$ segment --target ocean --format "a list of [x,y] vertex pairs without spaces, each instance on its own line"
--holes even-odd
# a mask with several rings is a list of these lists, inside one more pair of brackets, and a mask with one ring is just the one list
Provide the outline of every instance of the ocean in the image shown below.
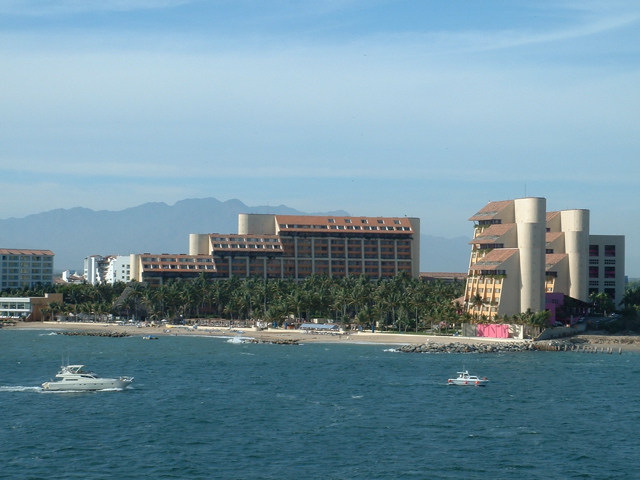
[[[640,479],[640,369],[638,353],[594,354],[571,352],[535,352],[500,354],[402,354],[385,345],[335,343],[296,345],[241,344],[214,337],[166,336],[150,342],[137,337],[119,338],[54,336],[47,331],[0,329],[0,479],[293,479]],[[101,376],[134,375],[133,386],[123,391],[59,393],[41,391],[40,384],[53,378],[62,360],[86,365]],[[491,379],[487,387],[455,387],[446,383],[460,369]]]

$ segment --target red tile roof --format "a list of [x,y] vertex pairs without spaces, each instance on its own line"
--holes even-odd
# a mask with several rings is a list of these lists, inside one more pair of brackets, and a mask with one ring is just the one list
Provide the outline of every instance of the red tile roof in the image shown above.
[[481,259],[471,266],[471,270],[494,270],[501,266],[502,263],[514,255],[518,253],[518,249],[512,248],[499,248],[491,251]]
[[285,232],[297,232],[349,233],[354,232],[384,234],[400,234],[411,235],[413,231],[409,218],[405,217],[355,217],[333,216],[310,216],[276,215],[276,220],[280,231]]
[[54,254],[51,250],[44,250],[22,249],[4,249],[0,248],[0,254],[13,255],[38,255],[53,256]]
[[489,220],[493,218],[500,212],[510,205],[513,204],[513,200],[508,200],[504,201],[498,201],[490,202],[473,216],[469,219],[470,221]]
[[210,234],[209,236],[213,251],[231,251],[239,253],[239,251],[250,253],[282,253],[283,249],[282,243],[279,236],[275,235],[258,235],[248,234],[244,235],[232,234],[228,235]]
[[546,269],[552,268],[568,256],[567,255],[566,253],[559,253],[557,254],[546,254],[545,257],[545,263]]
[[563,236],[565,234],[562,232],[547,232],[546,235],[546,242],[549,243],[554,241],[559,238]]
[[516,226],[513,224],[494,224],[487,228],[469,243],[472,244],[493,243],[502,236]]
[[465,272],[463,273],[441,272],[422,272],[418,275],[421,277],[432,278],[436,279],[441,278],[445,279],[454,278],[467,278],[469,274]]
[[152,254],[147,253],[139,255],[142,272],[158,271],[165,273],[192,273],[196,274],[202,272],[212,273],[216,271],[215,263],[212,256],[204,255],[170,254]]

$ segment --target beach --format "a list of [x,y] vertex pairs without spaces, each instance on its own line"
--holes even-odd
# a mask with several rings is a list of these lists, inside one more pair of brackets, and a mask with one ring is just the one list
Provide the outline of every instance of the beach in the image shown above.
[[[499,343],[522,343],[523,341],[511,338],[507,339],[452,336],[430,336],[417,334],[359,331],[344,333],[315,333],[289,329],[273,328],[262,330],[251,328],[236,328],[200,326],[196,328],[189,326],[151,326],[119,325],[111,323],[50,322],[15,322],[14,325],[3,327],[13,329],[33,329],[63,331],[74,331],[86,333],[105,333],[124,334],[134,336],[178,336],[189,335],[223,337],[238,337],[251,338],[263,342],[283,343],[287,342],[308,343],[327,343],[331,342],[348,343],[372,343],[392,345],[416,345],[425,343],[446,345],[451,344],[489,345]],[[555,341],[568,341],[575,344],[607,349],[608,348],[618,351],[640,352],[640,336],[630,335],[607,335],[600,331],[596,331],[559,339]]]

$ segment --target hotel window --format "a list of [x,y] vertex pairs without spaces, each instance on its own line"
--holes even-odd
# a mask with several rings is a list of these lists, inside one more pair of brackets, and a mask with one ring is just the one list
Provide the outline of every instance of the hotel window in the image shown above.
[[595,257],[599,256],[599,245],[590,245],[589,248],[589,256],[591,257]]
[[598,278],[599,276],[599,267],[595,266],[590,266],[589,269],[589,278]]
[[335,219],[331,218],[329,218],[328,221],[328,223],[335,223]]
[[614,257],[616,256],[616,252],[615,245],[605,245],[604,248],[604,256],[607,257]]
[[345,223],[349,223],[348,224],[352,223],[351,219],[345,219]]
[[361,223],[366,224],[368,223],[368,220],[366,219],[361,219]]
[[605,278],[615,278],[615,267],[609,266],[605,266],[604,269],[604,274]]

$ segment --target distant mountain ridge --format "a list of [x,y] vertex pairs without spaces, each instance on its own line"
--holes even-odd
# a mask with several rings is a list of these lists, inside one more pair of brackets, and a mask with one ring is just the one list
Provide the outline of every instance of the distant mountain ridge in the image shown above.
[[[305,213],[283,205],[275,206],[248,206],[236,199],[221,201],[214,198],[181,200],[170,206],[161,202],[148,203],[118,211],[94,210],[86,208],[57,209],[24,217],[0,220],[0,248],[48,249],[55,253],[54,267],[56,272],[67,270],[82,271],[84,258],[93,255],[118,255],[134,253],[188,253],[189,233],[237,233],[238,213],[260,213],[302,215],[325,215],[350,216],[347,211],[335,211],[320,213]],[[421,234],[421,271],[462,272],[467,270],[469,253],[468,239],[464,237],[449,239]]]

